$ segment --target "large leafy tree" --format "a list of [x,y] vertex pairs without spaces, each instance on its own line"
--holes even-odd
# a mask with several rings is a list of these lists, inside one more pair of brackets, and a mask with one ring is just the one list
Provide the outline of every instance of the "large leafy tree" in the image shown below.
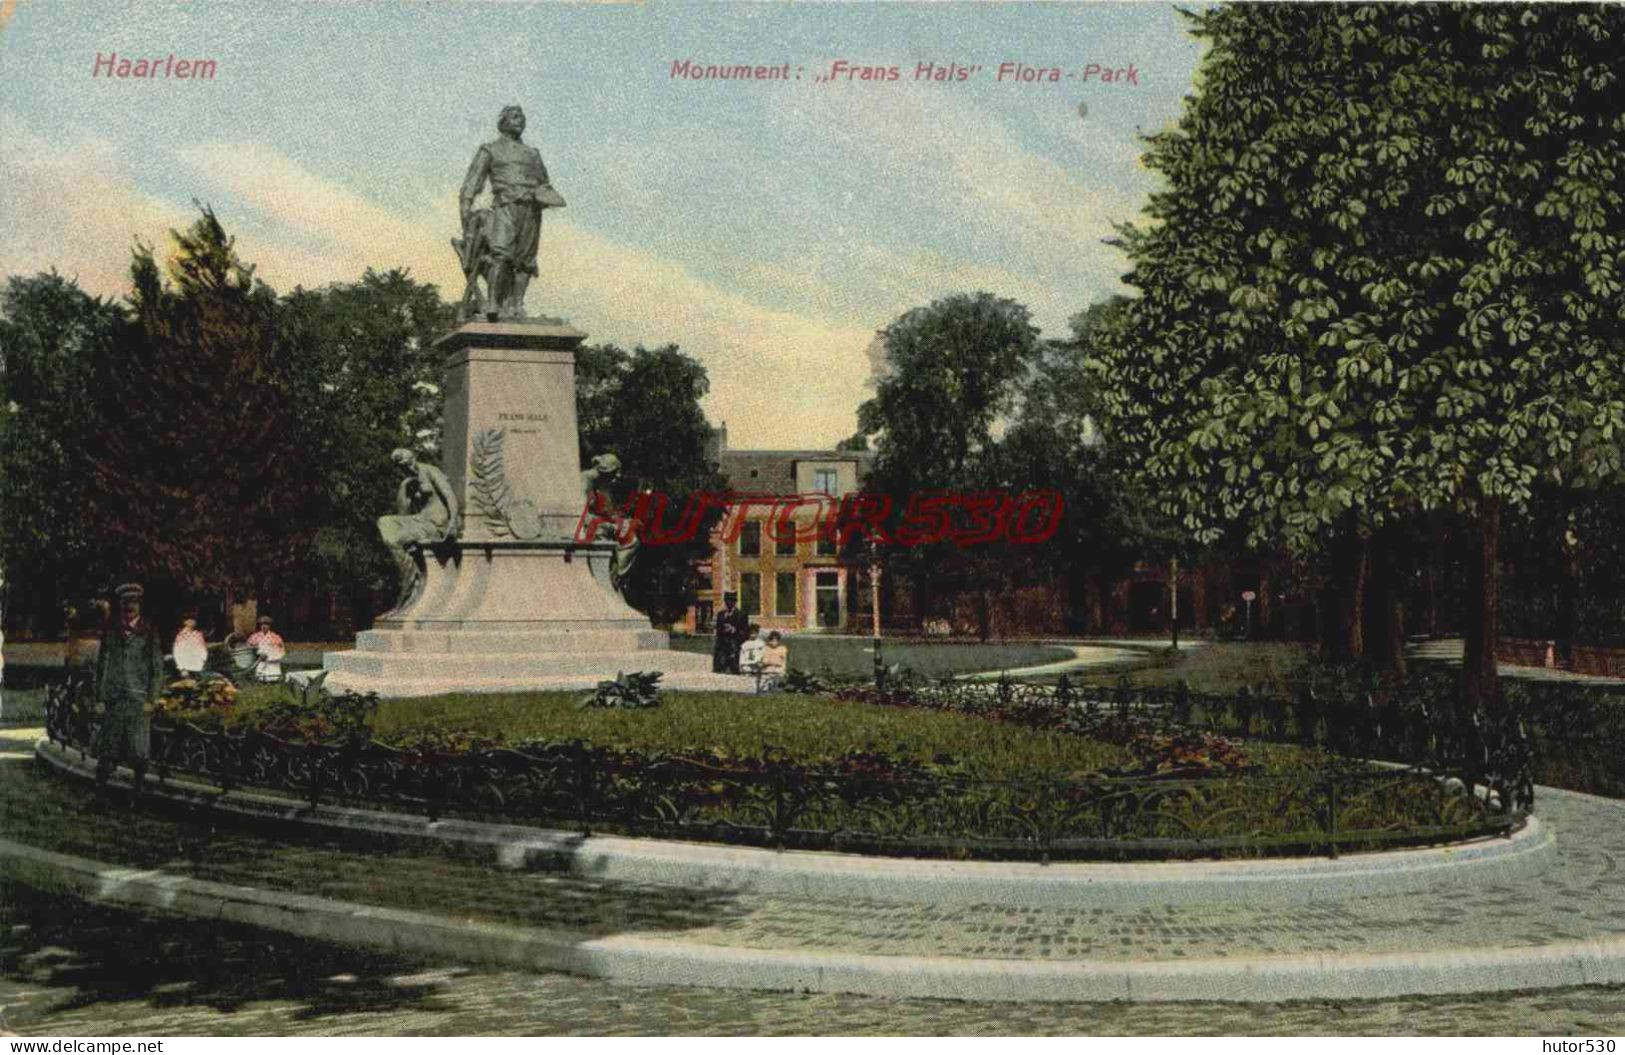
[[1120,340],[1096,361],[1109,390],[1110,432],[1135,449],[1189,532],[1208,539],[1239,523],[1251,539],[1313,553],[1332,540],[1362,540],[1422,510],[1454,510],[1472,527],[1476,568],[1468,632],[1469,693],[1476,703],[1494,695],[1498,537],[1502,508],[1526,503],[1537,480],[1570,485],[1613,478],[1620,470],[1620,429],[1625,426],[1625,359],[1621,346],[1621,150],[1625,119],[1613,101],[1625,66],[1625,9],[1581,6],[1237,5],[1190,16],[1210,47],[1178,128],[1152,138],[1146,163],[1168,181],[1148,209],[1156,224],[1124,230],[1139,296]]
[[[1022,386],[1036,368],[1044,349],[1026,308],[1016,302],[981,292],[949,296],[903,314],[880,334],[889,373],[878,381],[875,395],[859,407],[860,433],[871,438],[876,455],[866,487],[893,497],[895,518],[900,519],[909,497],[935,491],[971,492],[1007,474],[990,459],[996,445],[995,432],[1018,411]],[[942,543],[888,552],[887,567],[910,583],[923,616],[931,616],[937,594],[975,590],[980,596],[981,630],[987,633],[991,592],[1010,584],[1007,574],[1019,569],[991,553]]]
[[881,333],[890,373],[878,381],[875,395],[859,407],[860,430],[875,439],[874,479],[904,495],[922,487],[961,487],[974,457],[992,445],[995,424],[1018,404],[1018,383],[1030,373],[1042,349],[1027,309],[1016,302],[984,293],[954,295],[905,313]]
[[[639,347],[630,352],[611,344],[585,347],[577,352],[576,384],[580,453],[583,463],[595,455],[614,452],[622,463],[622,473],[609,498],[622,504],[637,491],[667,496],[667,526],[674,525],[691,495],[722,490],[723,481],[707,454],[712,432],[699,402],[710,389],[705,367],[672,344],[653,349]],[[695,572],[696,563],[710,553],[709,528],[721,514],[714,509],[689,543],[643,547],[625,589],[629,601],[657,622],[672,623],[691,604],[700,585]]]
[[52,624],[55,608],[63,602],[77,602],[99,591],[118,569],[84,512],[91,488],[91,452],[100,447],[103,431],[96,394],[96,364],[108,359],[122,316],[118,306],[87,295],[72,281],[54,273],[10,278],[0,296],[0,446],[0,562],[5,570],[8,630],[28,622],[41,629]]
[[432,343],[454,325],[455,309],[443,302],[435,285],[417,282],[403,269],[380,273],[369,269],[358,282],[336,283],[317,290],[295,289],[280,300],[276,354],[286,364],[294,396],[291,407],[294,446],[313,487],[295,519],[308,527],[311,544],[300,564],[299,590],[345,597],[364,615],[376,591],[392,589],[395,570],[377,536],[376,516],[391,509],[400,475],[389,459],[392,448],[410,447],[432,462],[439,456],[443,364]]
[[1179,561],[1197,555],[1186,534],[1177,531],[1145,492],[1129,450],[1101,432],[1102,390],[1090,364],[1097,348],[1126,317],[1128,298],[1112,297],[1090,306],[1072,318],[1070,339],[1045,342],[1020,388],[1018,407],[1003,435],[988,449],[982,474],[988,486],[1011,492],[1051,489],[1063,497],[1065,514],[1059,533],[1044,546],[1001,546],[993,553],[1007,568],[1027,577],[1066,584],[1072,605],[1071,623],[1098,633],[1106,627],[1080,604],[1091,591],[1103,603],[1110,579],[1137,560]]
[[117,355],[100,361],[99,390],[106,427],[93,464],[94,487],[88,503],[104,536],[132,572],[185,592],[223,591],[245,584],[262,596],[269,581],[293,567],[305,540],[289,523],[309,491],[303,468],[293,456],[288,365],[274,351],[275,296],[243,261],[213,212],[206,209],[190,229],[170,232],[174,244],[162,271],[150,248],[137,246],[132,269],[131,320],[117,339]]

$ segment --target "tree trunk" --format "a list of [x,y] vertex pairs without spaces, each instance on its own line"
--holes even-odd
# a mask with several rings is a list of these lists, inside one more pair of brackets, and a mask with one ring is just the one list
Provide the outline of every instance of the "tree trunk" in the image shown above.
[[1366,661],[1384,675],[1395,680],[1402,680],[1405,674],[1403,612],[1402,603],[1404,578],[1410,564],[1405,547],[1407,534],[1397,527],[1389,526],[1374,535],[1369,544],[1369,580],[1363,610],[1363,637]]
[[1500,701],[1496,651],[1499,639],[1498,613],[1499,601],[1499,556],[1500,507],[1498,499],[1481,500],[1475,527],[1475,542],[1469,563],[1468,602],[1465,618],[1465,704],[1471,709],[1481,709],[1486,713],[1493,713]]
[[1557,581],[1555,585],[1555,610],[1554,629],[1555,649],[1560,665],[1566,668],[1571,666],[1576,633],[1580,566],[1576,555],[1566,538],[1560,541]]
[[1348,663],[1361,661],[1365,657],[1364,614],[1367,585],[1370,573],[1370,539],[1355,526],[1351,515],[1340,538],[1331,549],[1327,586],[1322,591],[1321,649],[1324,658],[1331,663]]

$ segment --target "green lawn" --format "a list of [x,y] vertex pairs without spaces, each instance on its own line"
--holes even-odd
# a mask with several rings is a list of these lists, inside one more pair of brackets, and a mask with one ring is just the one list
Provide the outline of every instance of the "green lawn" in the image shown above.
[[[1034,779],[1088,773],[1133,763],[1126,748],[1059,731],[1044,731],[963,714],[912,708],[894,708],[817,696],[781,694],[750,696],[730,693],[664,692],[660,707],[644,710],[578,709],[579,692],[528,693],[451,695],[382,701],[372,724],[376,736],[389,742],[409,741],[432,731],[465,733],[508,740],[580,740],[603,746],[674,753],[711,752],[739,758],[759,758],[777,748],[803,764],[829,760],[854,752],[880,753],[902,761],[933,762],[945,755],[960,773],[994,779]],[[1324,756],[1290,745],[1250,742],[1247,757],[1273,771],[1324,761]],[[281,690],[252,687],[241,698],[237,712],[246,717]]]
[[1195,692],[1232,693],[1243,687],[1276,695],[1290,695],[1292,685],[1310,676],[1318,666],[1316,645],[1303,643],[1227,643],[1207,643],[1174,656],[1164,652],[1148,658],[1148,664],[1129,670],[1104,671],[1068,677],[1075,683],[1083,685],[1115,685],[1124,676],[1131,684],[1143,686],[1172,686],[1184,679]]
[[507,739],[582,740],[601,745],[665,751],[704,750],[736,757],[760,757],[776,747],[802,762],[832,759],[855,751],[883,753],[899,759],[927,762],[946,754],[970,772],[994,778],[1034,777],[1050,773],[1085,772],[1127,763],[1131,756],[1122,748],[1062,733],[1036,731],[960,714],[883,707],[822,697],[782,694],[755,696],[727,693],[665,693],[660,707],[646,710],[577,709],[581,692],[451,696],[383,702],[373,724],[380,738],[398,740],[435,728],[505,735]]
[[44,718],[44,701],[46,690],[42,688],[16,689],[9,688],[0,688],[0,725],[6,725],[22,723],[42,723]]
[[[1043,664],[1071,658],[1070,650],[1036,643],[925,642],[908,639],[882,639],[882,657],[887,667],[899,664],[928,677],[935,678],[987,671],[998,671]],[[874,662],[870,639],[803,635],[786,635],[790,667],[826,677],[849,678],[871,676]],[[672,635],[673,649],[710,655],[714,639],[708,636]]]

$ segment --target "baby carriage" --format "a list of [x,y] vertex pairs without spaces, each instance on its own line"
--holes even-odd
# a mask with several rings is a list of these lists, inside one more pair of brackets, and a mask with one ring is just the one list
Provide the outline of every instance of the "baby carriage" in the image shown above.
[[230,675],[233,681],[278,682],[283,680],[282,662],[287,651],[283,645],[273,642],[252,645],[234,633],[227,636],[224,644],[232,661]]

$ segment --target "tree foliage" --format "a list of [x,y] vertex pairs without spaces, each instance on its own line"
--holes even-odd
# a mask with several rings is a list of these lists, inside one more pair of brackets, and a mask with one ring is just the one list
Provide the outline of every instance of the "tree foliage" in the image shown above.
[[137,245],[132,270],[131,318],[118,334],[116,353],[98,363],[104,433],[93,461],[94,486],[89,504],[100,530],[131,572],[191,591],[224,590],[236,584],[260,585],[293,565],[305,540],[289,523],[307,489],[292,448],[289,372],[274,350],[275,297],[242,261],[214,213],[206,209],[189,230],[170,232],[174,245],[162,274],[150,248]]
[[878,381],[876,394],[858,409],[861,432],[876,437],[874,479],[899,494],[926,487],[959,487],[972,458],[992,445],[994,424],[1016,405],[1016,382],[1027,374],[1040,353],[1038,333],[1025,306],[985,293],[954,295],[909,311],[883,330],[882,338],[891,373]]
[[1116,431],[1141,451],[1191,531],[1208,536],[1244,518],[1252,537],[1312,549],[1320,532],[1352,510],[1379,521],[1395,511],[1489,497],[1522,504],[1537,478],[1594,480],[1618,473],[1625,404],[1620,338],[1621,117],[1609,90],[1621,71],[1625,14],[1616,9],[1573,8],[1271,5],[1227,7],[1193,17],[1212,48],[1179,128],[1152,138],[1146,162],[1169,182],[1150,207],[1156,226],[1124,229],[1139,297],[1125,339],[1097,360]]
[[1501,505],[1523,506],[1538,480],[1571,485],[1617,477],[1625,417],[1625,353],[1622,343],[1622,116],[1614,101],[1625,64],[1625,10],[1587,6],[1235,5],[1190,16],[1210,47],[1178,128],[1150,138],[1146,163],[1167,180],[1148,210],[1155,223],[1122,229],[1138,297],[1118,340],[1096,357],[1113,436],[1136,452],[1172,514],[1197,538],[1210,539],[1239,523],[1252,541],[1312,552],[1334,534],[1365,533],[1419,510],[1456,508],[1479,524],[1488,561],[1483,597],[1493,643],[1495,527]]
[[[652,350],[641,346],[630,352],[611,344],[584,347],[577,352],[576,383],[580,454],[583,464],[598,454],[615,453],[622,463],[621,474],[609,497],[621,504],[635,492],[651,492],[667,496],[667,524],[674,524],[689,497],[698,492],[719,492],[725,484],[707,454],[712,433],[699,402],[710,391],[706,369],[672,343]],[[668,623],[678,618],[692,602],[699,586],[694,564],[710,553],[708,528],[721,513],[717,510],[689,543],[643,547],[626,588],[628,600],[659,622]]]
[[52,626],[55,608],[63,602],[79,602],[104,587],[118,570],[85,512],[91,488],[91,452],[98,448],[104,431],[97,396],[96,364],[108,359],[122,315],[117,305],[87,295],[72,281],[53,272],[9,279],[0,298],[0,446],[0,560],[8,581],[7,618],[14,625],[18,616]]
[[455,309],[443,302],[435,285],[418,282],[400,268],[382,273],[369,269],[358,282],[333,284],[318,290],[296,289],[281,299],[276,354],[287,364],[292,391],[293,442],[313,485],[298,518],[309,526],[311,543],[300,570],[300,589],[354,594],[365,605],[369,592],[392,584],[395,569],[377,538],[376,516],[392,507],[400,476],[390,460],[391,449],[405,446],[434,461],[440,445],[443,364],[432,343],[454,325]]

